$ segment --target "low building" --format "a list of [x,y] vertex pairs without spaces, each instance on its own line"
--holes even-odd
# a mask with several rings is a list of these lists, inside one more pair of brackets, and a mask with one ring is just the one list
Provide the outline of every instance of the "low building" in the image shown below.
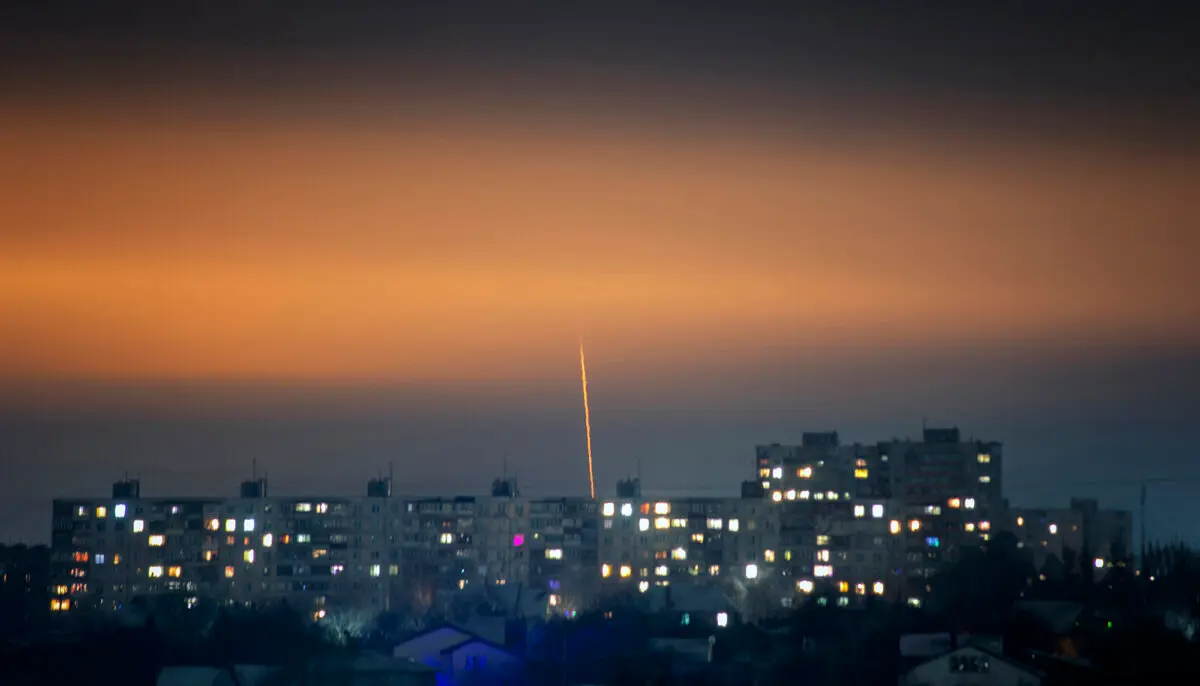
[[523,679],[525,664],[522,658],[507,648],[462,628],[446,625],[431,629],[411,638],[393,648],[393,657],[410,660],[435,670],[438,675],[438,683],[456,686],[471,684],[506,684],[519,683]]
[[976,646],[966,646],[938,656],[921,663],[904,673],[899,680],[900,686],[1042,686],[1045,676],[1037,670],[1000,655]]

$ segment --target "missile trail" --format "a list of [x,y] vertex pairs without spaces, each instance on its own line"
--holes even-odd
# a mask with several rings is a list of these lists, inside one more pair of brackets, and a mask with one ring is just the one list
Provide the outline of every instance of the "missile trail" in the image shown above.
[[593,500],[595,499],[595,488],[591,439],[590,414],[588,399],[586,364],[583,343],[581,338],[580,345],[580,357],[581,369],[582,391],[585,415],[585,424],[587,448],[588,471],[590,495]]

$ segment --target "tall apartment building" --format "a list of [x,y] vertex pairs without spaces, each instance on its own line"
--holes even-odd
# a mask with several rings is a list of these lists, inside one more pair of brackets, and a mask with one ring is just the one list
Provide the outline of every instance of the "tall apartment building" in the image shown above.
[[774,510],[759,498],[717,498],[707,497],[643,498],[636,482],[626,482],[619,491],[623,496],[600,503],[599,572],[604,592],[646,591],[652,586],[665,586],[675,583],[723,584],[732,581],[744,583],[775,578],[778,555],[778,525]]
[[268,497],[265,481],[246,482],[238,498],[143,498],[137,481],[114,484],[112,498],[55,500],[52,542],[52,610],[63,611],[79,606],[118,609],[140,595],[177,594],[191,604],[203,597],[250,604],[282,600],[319,618],[330,608],[357,608],[380,612],[407,601],[431,603],[440,592],[511,583],[545,589],[553,606],[565,595],[577,598],[589,596],[597,583],[596,503],[583,498],[522,498],[511,481],[497,481],[490,497],[412,498],[392,497],[389,480],[371,480],[366,497]]
[[320,618],[329,609],[348,607],[378,611],[451,600],[479,592],[494,599],[505,589],[529,589],[551,609],[566,611],[588,605],[597,595],[645,592],[655,587],[689,584],[750,587],[784,608],[813,597],[845,607],[876,596],[921,605],[933,575],[965,546],[978,545],[1000,530],[1012,530],[1040,566],[1071,551],[1114,565],[1127,558],[1132,528],[1130,513],[1099,510],[1095,501],[1074,500],[1066,510],[1008,510],[1002,495],[1002,445],[991,441],[962,440],[957,429],[925,429],[921,439],[842,445],[836,432],[803,434],[801,445],[756,447],[752,479],[742,484],[740,497],[643,497],[637,480],[619,482],[616,498],[524,497],[513,480],[496,479],[488,495],[439,497],[394,495],[389,478],[369,481],[365,497],[271,497],[263,480],[243,483],[238,498],[144,498],[136,481],[117,483],[110,498],[54,501],[50,610],[61,612],[81,606],[116,608],[143,594],[176,594],[187,603],[205,597],[247,603],[283,600]]
[[19,635],[43,623],[49,613],[50,551],[46,546],[0,545],[0,636],[6,637]]

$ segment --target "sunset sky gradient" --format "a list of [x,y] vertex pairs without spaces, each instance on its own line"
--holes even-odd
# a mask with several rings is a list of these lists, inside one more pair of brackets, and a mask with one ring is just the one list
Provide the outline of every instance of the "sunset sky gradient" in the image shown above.
[[[1200,390],[1200,204],[1194,198],[1200,158],[1187,91],[1196,61],[1164,75],[1165,56],[1133,43],[1091,49],[1114,62],[1063,59],[1015,41],[1062,40],[1046,28],[997,39],[982,16],[961,15],[974,42],[945,27],[928,33],[828,11],[789,41],[758,40],[788,28],[744,13],[682,19],[666,13],[598,24],[581,12],[536,25],[488,10],[455,24],[437,12],[321,15],[297,4],[289,32],[264,19],[179,23],[183,13],[122,25],[29,14],[7,49],[22,58],[4,77],[13,94],[0,114],[0,460],[15,467],[0,493],[18,498],[0,537],[45,538],[49,497],[102,490],[126,470],[144,474],[151,492],[231,492],[253,456],[278,475],[277,487],[314,491],[333,483],[350,493],[393,460],[410,486],[481,490],[506,456],[532,489],[587,491],[576,346],[586,339],[600,493],[642,461],[649,488],[728,489],[749,472],[754,443],[797,440],[800,431],[838,428],[853,441],[916,433],[923,415],[1007,442],[1013,497],[1065,503],[1066,495],[1095,493],[1128,507],[1137,470],[1182,474],[1197,464],[1195,391]],[[882,56],[906,29],[914,47],[926,36],[946,36],[944,63],[914,48],[904,60]],[[1008,63],[973,52],[993,40]],[[814,41],[842,25],[846,41]]]

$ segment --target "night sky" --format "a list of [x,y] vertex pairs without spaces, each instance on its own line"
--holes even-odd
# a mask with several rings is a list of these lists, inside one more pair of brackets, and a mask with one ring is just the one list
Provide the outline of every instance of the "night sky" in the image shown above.
[[[275,493],[359,493],[393,462],[399,491],[483,492],[506,462],[526,493],[587,493],[577,344],[585,338],[599,493],[640,466],[647,491],[731,493],[751,474],[754,444],[798,441],[802,431],[838,429],[846,442],[919,435],[922,418],[1005,443],[1007,492],[1016,504],[1063,506],[1072,493],[1134,508],[1142,476],[1200,476],[1200,199],[1200,36],[1192,19],[1138,3],[1046,2],[802,3],[785,13],[770,5],[697,3],[412,3],[275,3],[277,10],[232,11],[230,2],[24,3],[0,11],[0,528],[0,541],[48,541],[50,498],[102,494],[127,472],[141,477],[144,495],[234,494],[255,457]],[[1152,535],[1196,538],[1200,481],[1153,487],[1148,521]]]

